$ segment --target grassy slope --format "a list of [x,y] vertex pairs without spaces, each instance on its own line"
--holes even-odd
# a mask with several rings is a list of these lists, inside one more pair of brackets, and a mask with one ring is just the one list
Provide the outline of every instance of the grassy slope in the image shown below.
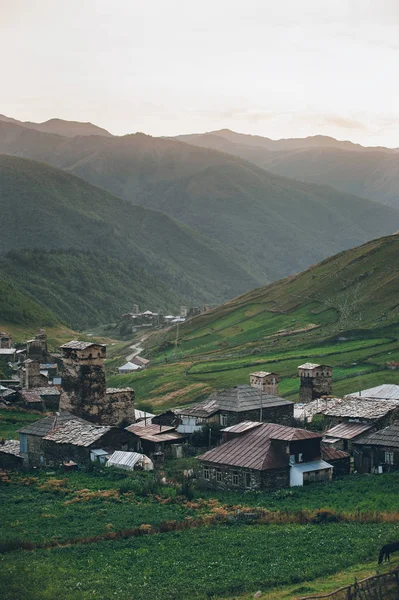
[[121,137],[84,137],[65,139],[28,130],[9,123],[0,123],[0,151],[20,154],[45,161],[69,171],[131,202],[159,209],[204,234],[222,242],[231,255],[234,264],[238,264],[260,284],[300,270],[329,255],[377,236],[393,232],[399,215],[387,206],[383,209],[370,202],[342,194],[333,190],[280,178],[240,159],[217,151],[195,147],[177,141],[155,138],[139,134]]
[[297,365],[306,360],[331,364],[334,368],[334,392],[341,394],[381,383],[398,382],[397,372],[386,370],[386,361],[398,360],[399,346],[398,300],[399,286],[398,273],[399,235],[379,239],[331,258],[300,274],[243,295],[189,322],[180,329],[177,353],[174,348],[175,330],[149,340],[149,352],[152,356],[153,368],[138,374],[110,378],[113,385],[131,385],[135,388],[138,400],[150,401],[159,406],[173,406],[202,397],[214,389],[246,382],[252,370],[273,370],[283,375],[279,393],[289,398],[296,399],[299,386],[296,371]]
[[[115,318],[121,307],[134,302],[137,287],[137,299],[144,303],[157,303],[153,308],[176,308],[181,300],[196,302],[218,302],[254,285],[256,280],[235,263],[233,255],[216,242],[212,242],[163,214],[142,208],[113,197],[108,193],[62,171],[39,163],[16,157],[1,156],[0,169],[2,217],[0,224],[0,252],[22,249],[91,251],[104,257],[104,271],[107,276],[113,271],[112,294],[118,293],[120,307],[108,314],[108,319]],[[51,292],[53,268],[57,286],[63,285],[57,271],[77,269],[77,280],[89,280],[96,286],[91,297],[105,295],[92,273],[98,270],[98,264],[88,265],[84,254],[68,263],[68,256],[54,258],[39,256],[25,258],[12,254],[4,266],[8,275],[15,275],[19,284],[45,305]],[[94,310],[103,310],[104,302],[94,303]],[[58,304],[50,301],[49,306],[56,310]],[[75,301],[73,309],[79,313],[79,306]],[[61,310],[59,316],[64,317],[66,312]],[[35,283],[38,279],[42,280],[40,286]],[[103,319],[103,314],[94,317]]]

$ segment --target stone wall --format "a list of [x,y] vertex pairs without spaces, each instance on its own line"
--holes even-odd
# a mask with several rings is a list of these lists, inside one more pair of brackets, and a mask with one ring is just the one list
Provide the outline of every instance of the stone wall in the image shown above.
[[24,364],[25,371],[23,373],[24,376],[23,387],[27,389],[31,389],[44,386],[47,381],[40,372],[40,362],[36,360],[27,359]]
[[[262,421],[270,423],[275,423],[289,426],[293,425],[294,413],[294,405],[292,404],[285,405],[274,407],[263,407],[262,412]],[[219,423],[222,424],[221,419],[221,415],[227,415],[227,423],[224,427],[235,425],[244,421],[259,421],[260,415],[260,409],[251,410],[242,412],[219,411]]]
[[129,388],[110,388],[106,390],[106,402],[101,415],[101,423],[109,425],[122,425],[127,426],[135,423],[135,415],[134,400],[135,394],[133,389]]
[[[201,468],[199,478],[200,483],[203,487],[211,489],[230,490],[253,490],[266,489],[271,490],[289,486],[289,466],[282,469],[272,469],[265,471],[261,471],[247,468],[235,467],[228,465],[215,465],[211,462],[201,461]],[[205,479],[204,474],[204,469],[209,470],[209,479]]]
[[309,376],[301,376],[299,398],[300,402],[305,403],[311,402],[313,400],[321,397],[326,395],[328,396],[332,394],[332,376],[317,376],[313,377]]
[[27,453],[21,453],[24,460],[24,464],[30,467],[40,466],[44,464],[44,456],[43,439],[39,436],[26,434],[27,440]]

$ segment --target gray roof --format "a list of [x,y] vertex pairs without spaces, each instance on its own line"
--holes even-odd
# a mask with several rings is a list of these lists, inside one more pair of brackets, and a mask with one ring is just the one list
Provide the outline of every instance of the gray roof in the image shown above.
[[298,369],[302,369],[311,370],[317,368],[321,366],[320,364],[312,363],[308,362],[298,366]]
[[349,422],[340,423],[335,426],[327,431],[326,431],[324,435],[330,437],[342,439],[352,439],[364,433],[372,427],[372,424],[367,423]]
[[399,422],[396,422],[391,425],[385,428],[365,436],[355,441],[355,444],[372,445],[390,447],[394,447],[399,448]]
[[135,391],[133,389],[129,387],[124,387],[126,388],[106,388],[106,394],[111,394],[123,392],[131,392]]
[[334,466],[321,459],[319,460],[312,461],[301,463],[296,463],[290,467],[303,473],[308,472],[319,470],[330,469]]
[[16,353],[16,349],[14,348],[0,348],[0,355],[9,356],[11,356]]
[[34,422],[19,430],[19,433],[31,435],[36,435],[40,437],[43,437],[49,433],[55,426],[60,425],[72,420],[78,421],[85,422],[84,420],[77,417],[66,411],[58,414],[47,417]]
[[243,422],[224,428],[221,431],[224,433],[229,433],[240,434],[248,431],[261,425],[262,425],[262,422],[252,421],[243,421]]
[[397,408],[397,404],[389,401],[366,399],[361,400],[359,399],[348,398],[343,400],[342,403],[336,405],[323,412],[327,416],[332,416],[352,418],[378,419],[381,418],[390,412]]
[[294,404],[292,402],[276,396],[261,393],[261,391],[247,384],[243,384],[224,390],[216,392],[209,396],[205,401],[192,405],[188,408],[176,410],[176,413],[189,416],[208,417],[218,411],[241,412],[263,408],[264,409]]
[[68,349],[72,349],[83,350],[88,348],[92,346],[105,346],[105,344],[100,344],[93,342],[87,342],[81,341],[73,340],[60,346],[60,348]]
[[368,398],[373,399],[388,400],[392,401],[395,400],[399,402],[399,385],[391,384],[383,384],[378,386],[377,386],[349,394],[347,397],[352,398]]
[[59,426],[58,426],[48,433],[43,439],[59,444],[70,444],[82,447],[87,447],[95,442],[112,429],[110,426],[101,426],[76,420],[71,420]]
[[0,452],[16,456],[20,456],[20,442],[17,440],[6,440],[4,444],[0,444]]
[[142,462],[145,457],[143,454],[134,452],[115,451],[110,457],[107,463],[107,467],[116,466],[127,469],[133,469],[136,464]]

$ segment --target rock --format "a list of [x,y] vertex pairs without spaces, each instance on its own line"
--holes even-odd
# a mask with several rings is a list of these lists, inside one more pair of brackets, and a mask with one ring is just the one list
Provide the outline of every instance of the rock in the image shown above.
[[253,598],[261,598],[262,594],[262,593],[260,590],[256,592],[253,596]]

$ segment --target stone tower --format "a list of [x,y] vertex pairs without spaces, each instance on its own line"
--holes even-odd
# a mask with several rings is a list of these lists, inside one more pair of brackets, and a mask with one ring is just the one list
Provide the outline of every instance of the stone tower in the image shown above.
[[44,385],[45,378],[41,375],[40,370],[40,362],[36,360],[28,359],[24,361],[24,368],[22,371],[22,384],[25,389],[30,389],[40,387]]
[[270,395],[278,396],[278,387],[280,379],[278,374],[269,372],[259,371],[250,374],[250,385],[255,388],[260,390],[264,393]]
[[0,348],[3,349],[9,349],[13,348],[13,340],[12,336],[4,332],[0,332]]
[[48,361],[48,357],[47,336],[44,329],[39,329],[37,335],[32,339],[27,341],[27,354],[28,358],[33,360],[37,360],[44,363]]
[[300,378],[300,402],[306,403],[325,395],[331,395],[332,391],[332,367],[330,366],[308,363],[298,366],[298,375]]
[[109,425],[119,425],[127,422],[134,423],[134,390],[106,390],[106,383],[104,362],[106,357],[106,345],[89,342],[71,341],[61,347],[63,364],[62,381],[62,387],[59,407],[60,411],[67,411],[82,418],[98,424]]

